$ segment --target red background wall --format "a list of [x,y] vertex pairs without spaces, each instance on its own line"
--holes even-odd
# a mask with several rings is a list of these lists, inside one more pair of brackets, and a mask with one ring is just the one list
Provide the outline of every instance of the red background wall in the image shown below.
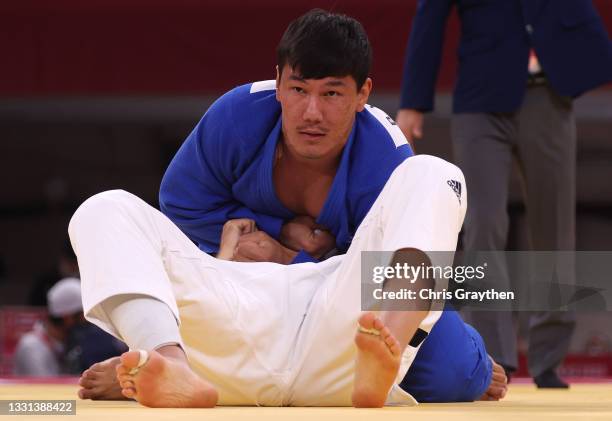
[[[0,68],[0,96],[97,95],[121,95],[164,94],[193,95],[222,92],[238,84],[274,77],[275,47],[289,21],[316,6],[354,16],[364,24],[374,48],[373,76],[377,92],[398,90],[405,46],[417,0],[229,0],[219,1],[185,0],[57,0],[22,0],[18,2],[5,2],[0,11],[0,49],[3,59]],[[454,15],[449,25],[439,88],[447,90],[451,87],[456,63],[454,51],[457,43],[458,21]],[[608,0],[594,0],[608,28],[612,30],[612,2]]]

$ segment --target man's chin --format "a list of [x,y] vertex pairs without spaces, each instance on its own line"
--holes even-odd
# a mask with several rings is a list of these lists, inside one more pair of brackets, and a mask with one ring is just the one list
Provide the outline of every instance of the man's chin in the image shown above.
[[314,150],[306,148],[306,149],[301,150],[297,151],[298,155],[304,159],[313,160],[324,158],[326,155],[324,151]]

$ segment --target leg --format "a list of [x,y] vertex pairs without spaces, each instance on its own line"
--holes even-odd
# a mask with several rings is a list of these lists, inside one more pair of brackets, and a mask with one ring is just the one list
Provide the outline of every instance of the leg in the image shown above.
[[[133,352],[124,354],[122,362],[117,365],[118,373],[123,375],[122,394],[129,398],[134,397],[144,404],[152,406],[213,406],[217,398],[216,392],[210,384],[193,373],[181,348],[177,345],[167,346],[157,352],[152,350],[156,345],[181,342],[177,324],[178,308],[166,264],[171,260],[163,252],[165,247],[188,249],[195,246],[161,215],[135,197],[125,192],[113,191],[94,196],[87,201],[78,209],[70,223],[69,230],[74,249],[77,254],[83,281],[83,293],[84,309],[87,316],[109,332],[122,339],[131,347],[144,347],[151,350],[151,361],[136,374],[127,379],[122,371],[130,364]],[[147,375],[155,375],[168,393],[162,394],[148,383]],[[103,303],[125,296],[131,298],[106,308]],[[170,333],[167,340],[158,338],[158,331]],[[155,330],[147,329],[154,324]],[[138,304],[146,307],[139,309]]]
[[[366,314],[362,319],[361,282],[362,251],[395,251],[407,249],[426,251],[420,254],[435,264],[441,264],[439,255],[426,254],[431,251],[446,251],[445,257],[451,261],[464,215],[467,200],[463,176],[457,167],[437,158],[426,156],[416,156],[409,159],[394,172],[354,236],[351,247],[314,297],[311,308],[302,328],[303,334],[308,340],[300,349],[302,354],[297,363],[299,371],[293,385],[291,404],[301,406],[318,401],[320,405],[345,405],[352,402],[355,406],[380,406],[386,402],[401,404],[414,403],[414,399],[397,386],[406,373],[418,348],[406,346],[407,338],[411,338],[416,327],[429,331],[442,311],[422,312],[382,312],[374,316]],[[359,331],[353,341],[347,332],[354,332],[359,320],[369,326],[385,325],[391,335],[400,345],[399,363],[392,342],[390,347],[385,334],[364,337]],[[369,379],[375,378],[377,372],[387,372],[383,385],[378,385],[375,393],[368,388]],[[313,350],[329,349],[328,343],[335,343],[333,352],[320,353]],[[452,187],[449,181],[454,181],[462,186],[461,190]],[[373,355],[387,356],[382,360]]]
[[[134,359],[133,355],[140,355],[137,351],[124,353],[115,367],[116,375],[123,397],[137,399],[143,405],[155,407],[209,407],[214,406],[218,398],[217,392],[211,384],[196,375],[191,369],[185,354],[177,324],[169,308],[163,303],[149,297],[129,294],[108,298],[101,306],[117,330],[132,349],[149,350],[150,360],[134,374],[134,362],[139,363],[139,359]],[[155,315],[155,330],[148,329],[152,319],[141,315]]]
[[[514,116],[509,114],[476,114],[459,114],[452,117],[452,134],[455,160],[464,173],[470,189],[470,205],[467,212],[464,230],[463,247],[466,251],[504,250],[506,246],[509,222],[507,212],[508,188],[512,159],[512,145],[516,135],[516,122]],[[467,315],[470,322],[483,337],[489,352],[493,359],[511,371],[517,368],[517,350],[511,311],[480,311]],[[498,261],[489,261],[489,272],[499,274],[495,280],[496,288],[503,289],[509,285],[506,263],[501,257]]]
[[[393,310],[394,305],[383,301],[378,317],[372,312],[363,313],[358,321],[359,327],[355,336],[355,343],[357,347],[357,356],[355,364],[355,384],[352,396],[352,402],[355,407],[382,407],[387,400],[388,391],[398,375],[400,367],[402,354],[407,347],[414,334],[428,314],[432,304],[431,300],[419,300],[413,303],[404,303],[401,310]],[[403,249],[394,253],[390,266],[406,263],[413,267],[430,266],[431,262],[424,252],[413,249]],[[392,278],[385,281],[383,291],[399,291],[407,285],[404,280]],[[416,292],[422,289],[435,289],[435,282],[425,279],[418,279],[410,288]]]
[[[296,348],[291,340],[278,341],[278,332],[296,332],[310,301],[322,278],[312,264],[287,266],[270,263],[238,263],[218,260],[203,253],[166,217],[136,197],[125,192],[114,191],[97,195],[85,202],[75,213],[69,228],[72,242],[78,257],[83,281],[84,310],[88,318],[110,333],[124,339],[129,346],[147,349],[152,359],[130,379],[124,378],[123,392],[148,405],[179,406],[208,406],[216,399],[207,382],[214,385],[219,397],[219,405],[278,405],[281,400],[279,390],[280,378],[288,369],[292,352]],[[114,317],[114,310],[106,307],[108,300],[135,294],[157,306],[156,310],[133,310],[134,299],[126,300],[128,317]],[[165,326],[180,327],[180,334],[151,340],[157,333],[162,319]],[[123,360],[120,375],[125,376],[134,368],[134,353],[128,353]],[[168,342],[180,343],[189,358],[189,364],[200,379],[187,374],[185,356],[178,346],[159,348]],[[167,386],[147,385],[151,377]],[[163,388],[166,392],[163,398],[157,393]]]
[[[520,126],[519,139],[520,159],[524,169],[526,184],[527,212],[530,228],[532,247],[536,250],[575,250],[575,188],[576,166],[576,130],[571,100],[560,96],[547,86],[529,88],[519,115]],[[530,374],[536,377],[548,370],[554,370],[566,355],[575,323],[574,315],[570,312],[547,311],[532,315],[530,322],[528,361]],[[569,262],[562,262],[570,266],[556,271],[559,283],[566,285],[573,285],[573,264]]]
[[[456,167],[440,162],[428,162],[426,157],[423,163],[415,163],[417,168],[422,165],[423,177],[419,180],[413,172],[408,170],[400,177],[390,180],[389,189],[385,188],[380,197],[383,209],[380,218],[380,224],[383,234],[380,245],[380,250],[397,250],[390,264],[406,262],[412,266],[440,264],[439,257],[434,254],[438,251],[453,252],[456,247],[457,237],[462,225],[467,203],[466,184],[462,174]],[[387,388],[378,386],[376,391],[369,387],[383,370],[380,356],[375,354],[375,349],[371,339],[365,341],[363,332],[358,331],[356,337],[358,352],[356,364],[355,387],[353,394],[353,402],[355,406],[382,406],[388,398],[386,392],[398,377],[399,363],[387,382]],[[404,308],[410,311],[387,311],[383,310],[379,315],[381,323],[397,340],[397,344],[402,352],[407,349],[409,341],[418,327],[428,315],[430,311],[423,311],[421,306],[426,302],[415,302],[413,306]],[[402,195],[392,183],[398,179],[402,180],[402,187],[424,203],[420,206],[428,207],[428,215],[402,200],[391,200],[390,196]],[[435,285],[429,280],[419,278],[413,286],[413,290],[434,289]],[[389,287],[394,288],[394,282],[400,288],[407,285],[401,279],[390,279],[385,284],[385,289]],[[425,183],[427,194],[417,189],[413,191],[409,188],[409,182]],[[409,239],[406,234],[416,229],[416,224],[421,229],[420,236],[429,238]],[[396,357],[392,347],[382,334],[378,345],[384,342],[389,349],[391,356]],[[360,320],[360,324],[368,314],[367,312]],[[411,249],[412,253],[403,253],[407,249]],[[435,169],[436,174],[426,173]],[[441,313],[437,308],[433,313]],[[410,214],[410,220],[405,216]],[[373,354],[379,358],[373,359]]]

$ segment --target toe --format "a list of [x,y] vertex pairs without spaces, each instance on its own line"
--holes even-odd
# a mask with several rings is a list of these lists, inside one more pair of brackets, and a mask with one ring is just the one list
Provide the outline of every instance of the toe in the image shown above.
[[378,330],[382,330],[386,327],[385,326],[383,323],[379,318],[375,317],[373,321],[373,327]]
[[134,376],[126,373],[127,374],[122,374],[117,376],[117,380],[121,383],[122,382],[128,381],[132,381],[134,380]]
[[502,384],[507,384],[507,377],[502,373],[493,373],[492,377],[492,381],[501,383]]
[[388,346],[392,354],[395,356],[399,355],[401,352],[401,347],[399,341],[395,338],[391,336],[392,342],[391,340],[391,344],[388,344]]
[[399,355],[401,347],[400,346],[399,341],[392,336],[393,335],[389,335],[385,341],[386,344],[389,349],[393,355]]
[[392,335],[388,334],[390,335],[383,336],[385,342],[388,347],[392,347],[395,343],[395,339]]
[[92,394],[91,390],[82,388],[78,390],[78,395],[80,399],[91,399]]
[[497,399],[501,398],[501,397],[505,396],[505,387],[496,385],[493,385],[488,389],[487,394]]
[[363,328],[370,329],[374,327],[374,323],[375,315],[373,312],[365,312],[367,313],[362,313],[358,321],[359,323]]
[[94,384],[94,380],[90,378],[85,377],[81,377],[79,380],[79,385],[83,387],[84,388],[91,388]]
[[390,330],[385,326],[381,327],[383,328],[378,329],[382,338],[385,340],[389,337],[392,336]]
[[128,351],[130,352],[126,352],[121,355],[121,365],[127,368],[127,370],[137,367],[140,361],[140,352],[138,351]]
[[125,374],[129,373],[130,369],[122,364],[120,364],[116,366],[115,370],[116,372],[116,376],[118,377]]
[[133,381],[130,380],[120,381],[120,387],[121,385],[122,389],[135,389],[135,385]]
[[94,371],[92,372],[100,371],[104,371],[105,369],[104,365],[101,363],[94,363],[89,369],[89,371]]
[[135,398],[136,393],[135,389],[131,388],[126,388],[128,389],[122,389],[122,393],[125,397],[130,399]]

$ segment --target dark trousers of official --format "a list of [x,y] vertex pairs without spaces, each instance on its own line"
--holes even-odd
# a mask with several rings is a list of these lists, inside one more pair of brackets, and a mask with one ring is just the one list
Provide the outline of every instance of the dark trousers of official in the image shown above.
[[[464,228],[463,246],[465,250],[506,250],[509,222],[507,208],[509,184],[513,158],[517,159],[522,175],[532,250],[575,250],[575,207],[576,131],[571,99],[560,96],[546,85],[528,87],[523,104],[516,113],[460,113],[453,116],[451,127],[455,160],[465,175],[468,192],[468,207]],[[551,368],[557,368],[567,353],[575,323],[574,313],[544,311],[530,314],[528,342],[528,366],[530,375],[534,377]],[[483,337],[489,354],[499,363],[510,369],[517,369],[517,344],[512,312],[508,311],[477,311],[466,316]]]

